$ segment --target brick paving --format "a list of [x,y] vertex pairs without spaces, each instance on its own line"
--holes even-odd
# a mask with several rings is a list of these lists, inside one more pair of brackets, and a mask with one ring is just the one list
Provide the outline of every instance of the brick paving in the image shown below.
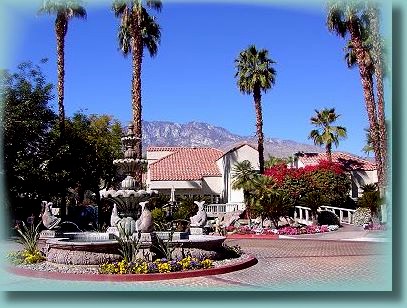
[[379,242],[299,239],[295,240],[289,239],[269,240],[239,239],[237,240],[227,240],[228,245],[238,245],[246,252],[256,256],[258,263],[247,269],[220,275],[150,282],[64,282],[10,275],[8,282],[0,285],[1,289],[12,290],[51,290],[65,288],[83,290],[214,290],[355,290],[391,290],[390,281],[391,261],[389,255],[391,244],[387,242]]

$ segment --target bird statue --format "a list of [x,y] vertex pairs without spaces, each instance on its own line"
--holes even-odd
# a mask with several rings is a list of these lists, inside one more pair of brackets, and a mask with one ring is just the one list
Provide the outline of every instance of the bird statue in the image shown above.
[[61,218],[59,218],[53,215],[51,209],[51,208],[53,204],[52,202],[42,201],[42,207],[43,211],[41,215],[42,222],[45,227],[50,230],[56,228],[61,221]]
[[148,209],[147,205],[148,201],[144,201],[139,203],[141,207],[141,214],[139,218],[137,219],[136,224],[136,231],[140,231],[144,233],[148,233],[153,231],[153,223],[151,211]]
[[117,227],[118,222],[121,220],[121,219],[118,214],[117,207],[118,206],[114,203],[112,212],[110,220],[110,223],[111,227]]

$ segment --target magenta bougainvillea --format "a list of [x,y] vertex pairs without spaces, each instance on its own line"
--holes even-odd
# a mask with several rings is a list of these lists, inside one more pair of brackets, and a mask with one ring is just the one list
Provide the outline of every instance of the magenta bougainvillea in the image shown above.
[[346,201],[351,185],[350,179],[343,169],[340,164],[335,163],[325,160],[321,160],[317,165],[300,168],[288,168],[286,164],[279,164],[265,170],[264,175],[272,178],[275,183],[277,188],[290,198],[292,204],[297,204],[301,198],[309,192],[320,192],[324,199],[324,203],[327,205],[337,206]]

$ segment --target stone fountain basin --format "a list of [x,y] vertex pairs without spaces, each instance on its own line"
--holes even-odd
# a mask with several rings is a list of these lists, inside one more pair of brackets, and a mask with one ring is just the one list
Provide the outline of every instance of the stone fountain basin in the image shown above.
[[93,265],[118,261],[122,258],[119,253],[119,243],[114,238],[114,236],[107,233],[86,232],[78,233],[73,232],[71,233],[65,233],[59,238],[50,239],[46,241],[46,255],[47,261],[62,264],[89,265]]
[[[95,265],[110,262],[120,261],[121,257],[119,252],[120,246],[113,234],[105,233],[86,232],[78,233],[73,232],[71,233],[64,233],[63,237],[50,239],[46,241],[46,253],[47,261],[60,264],[91,265]],[[216,251],[221,250],[222,245],[226,238],[222,236],[206,235],[189,235],[187,239],[174,239],[172,242],[173,245],[187,249],[195,255],[206,255],[209,257],[216,257]],[[151,242],[143,242],[140,248],[148,251],[151,247]],[[176,256],[181,255],[181,249],[177,247]]]

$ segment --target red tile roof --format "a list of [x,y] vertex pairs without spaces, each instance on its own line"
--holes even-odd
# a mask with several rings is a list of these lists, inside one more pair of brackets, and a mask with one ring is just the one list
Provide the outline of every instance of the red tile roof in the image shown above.
[[[348,153],[340,152],[332,152],[332,160],[333,162],[341,164],[344,169],[349,171],[354,170],[360,170],[369,171],[376,170],[376,164],[369,161]],[[304,153],[304,155],[297,158],[306,166],[309,165],[316,165],[321,160],[328,160],[326,153]]]
[[151,152],[155,152],[159,151],[159,152],[163,151],[168,152],[166,151],[172,152],[179,151],[177,150],[182,149],[186,147],[157,147],[151,146],[147,148],[147,151]]
[[158,160],[150,165],[150,179],[153,181],[179,181],[200,180],[205,176],[221,176],[221,173],[215,161],[223,155],[222,151],[212,148],[206,148],[166,147],[159,148],[154,146],[153,151],[172,151],[174,152]]

